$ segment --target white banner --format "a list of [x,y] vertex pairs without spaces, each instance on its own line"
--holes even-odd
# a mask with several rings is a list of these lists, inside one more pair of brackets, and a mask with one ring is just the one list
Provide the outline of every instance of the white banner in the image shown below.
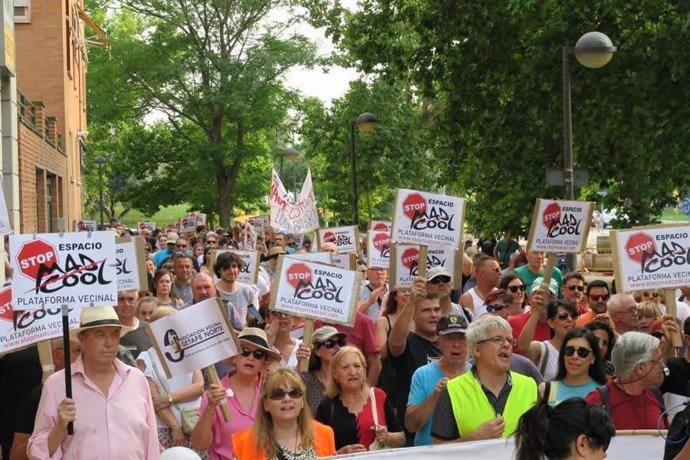
[[392,228],[392,226],[391,221],[375,220],[371,220],[368,224],[368,230],[371,231],[383,231],[390,232]]
[[299,197],[294,202],[289,196],[275,170],[272,170],[272,180],[271,191],[269,199],[271,207],[270,224],[273,228],[284,230],[288,233],[305,233],[319,228],[319,223],[316,202],[314,195],[310,171],[308,171],[307,176],[303,184]]
[[623,230],[611,231],[611,243],[616,280],[616,286],[619,292],[638,290],[678,287],[690,285],[690,227],[686,224],[679,225],[662,225]]
[[590,202],[537,199],[531,222],[527,246],[527,251],[536,251],[558,253],[577,253],[585,250],[591,222],[591,218],[595,203]]
[[334,266],[349,270],[357,270],[357,256],[353,252],[348,254],[340,254],[336,256],[330,256],[331,260],[330,264]]
[[140,222],[139,221],[138,226],[139,231],[141,231],[145,229],[147,229],[151,232],[153,232],[156,228],[156,223],[154,222]]
[[144,239],[140,236],[128,237],[116,238],[116,271],[118,287],[117,288],[118,292],[122,291],[141,290],[148,290],[148,280],[145,262],[144,243]]
[[230,250],[220,249],[216,251],[216,261],[221,253],[228,252],[236,254],[244,261],[245,265],[240,271],[238,277],[238,281],[247,284],[256,284],[257,282],[258,273],[260,262],[260,253],[257,251]]
[[392,289],[407,288],[411,287],[419,272],[418,266],[420,259],[425,260],[427,257],[427,247],[423,245],[399,244],[391,244],[390,256],[389,277],[389,283]]
[[[11,304],[11,287],[5,287],[0,292],[0,353],[4,353],[31,345],[37,342],[62,336],[62,324],[61,307],[52,307],[40,310],[22,311],[13,311]],[[82,308],[78,306],[69,306],[69,325],[70,329],[78,327]]]
[[199,213],[197,214],[196,215],[196,226],[205,226],[207,222],[207,215],[204,213]]
[[34,310],[66,304],[72,306],[86,306],[90,305],[107,306],[117,305],[117,283],[115,249],[115,234],[109,230],[89,233],[69,233],[59,234],[51,233],[32,235],[28,234],[10,235],[11,262],[15,272],[12,281],[12,306],[18,310]]
[[462,237],[465,201],[461,198],[406,189],[397,189],[391,235],[392,240],[398,243],[424,244],[430,246],[448,246],[456,248],[462,247]]
[[256,249],[257,235],[255,228],[248,220],[245,224],[245,227],[243,231],[243,249],[252,251]]
[[239,353],[240,348],[224,308],[219,299],[208,299],[184,309],[173,315],[162,318],[152,323],[147,324],[148,333],[169,378],[204,368]]
[[90,221],[78,219],[73,220],[73,231],[77,232],[90,231],[98,231],[98,225],[96,221]]
[[373,267],[388,268],[390,261],[390,253],[391,237],[389,232],[371,231],[367,235],[367,247],[368,267]]
[[353,325],[357,307],[360,277],[357,272],[313,262],[297,260],[287,257],[280,256],[278,265],[272,286],[272,298],[271,309],[302,317],[321,320],[331,323],[335,323]]
[[356,226],[347,226],[345,227],[329,228],[317,230],[317,235],[319,248],[322,248],[324,243],[329,242],[335,243],[339,253],[343,254],[350,253],[356,253],[358,249],[359,234]]

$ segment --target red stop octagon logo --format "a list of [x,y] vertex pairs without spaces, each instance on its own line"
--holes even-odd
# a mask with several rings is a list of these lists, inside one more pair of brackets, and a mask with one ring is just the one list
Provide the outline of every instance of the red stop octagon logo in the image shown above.
[[414,248],[408,248],[403,252],[402,257],[402,263],[406,268],[411,269],[417,265],[419,258],[420,254],[418,249]]
[[330,231],[324,233],[323,241],[326,242],[336,242],[336,237],[334,233]]
[[556,223],[560,221],[561,215],[561,209],[559,203],[552,203],[544,209],[542,219],[543,225],[548,229],[552,227]]
[[372,229],[374,231],[390,231],[389,226],[384,223],[378,222],[380,223],[376,223]]
[[390,238],[389,234],[385,233],[379,233],[373,237],[373,245],[376,250],[382,253],[386,249],[390,246]]
[[412,220],[415,215],[421,215],[425,213],[426,209],[426,200],[421,194],[417,193],[412,193],[406,197],[403,203],[403,211],[406,216]]
[[642,262],[643,253],[653,254],[656,250],[656,246],[653,239],[649,234],[642,232],[638,232],[629,236],[625,244],[625,250],[626,254],[629,259],[638,263]]
[[286,273],[287,279],[288,284],[294,288],[296,288],[300,282],[307,284],[311,283],[312,277],[313,275],[311,270],[306,264],[299,262],[301,263],[294,263],[288,268]]
[[30,279],[36,280],[40,265],[51,266],[58,262],[57,252],[54,246],[41,239],[35,239],[30,241],[23,243],[16,255],[16,260],[20,273]]

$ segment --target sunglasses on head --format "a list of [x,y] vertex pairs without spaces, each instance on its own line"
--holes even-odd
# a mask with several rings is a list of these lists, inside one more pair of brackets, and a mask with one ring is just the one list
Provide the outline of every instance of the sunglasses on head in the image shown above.
[[329,339],[324,342],[319,343],[318,345],[330,349],[334,348],[337,345],[341,347],[345,346],[346,342],[345,338],[342,337],[338,339]]
[[430,284],[432,284],[436,285],[442,283],[446,284],[450,283],[451,279],[450,277],[444,276],[438,276],[440,277],[436,277],[430,281]]
[[493,312],[497,312],[507,308],[507,305],[497,304],[489,304],[491,305],[487,305],[486,309],[489,313]]
[[576,313],[561,312],[556,315],[556,318],[560,320],[564,320],[568,318],[575,319],[579,317],[578,313],[574,312]]
[[508,288],[512,293],[516,293],[518,290],[522,292],[525,292],[526,288],[526,285],[522,284],[520,285],[508,286]]
[[598,301],[608,301],[610,297],[610,295],[608,294],[604,294],[602,295],[591,295],[589,296],[591,300]]
[[592,352],[592,350],[586,349],[588,348],[569,346],[564,347],[564,352],[565,356],[570,357],[574,355],[576,353],[581,358],[587,358]]
[[570,286],[565,286],[565,288],[571,291],[575,291],[576,290],[580,292],[583,292],[585,288],[584,286],[576,285],[568,285]]
[[302,397],[303,393],[299,388],[292,388],[287,390],[280,388],[275,388],[269,393],[269,398],[276,401],[282,400],[286,395],[290,397],[290,399],[298,399]]
[[266,358],[266,354],[264,351],[256,349],[257,350],[252,350],[248,348],[244,347],[243,347],[240,354],[243,357],[248,357],[252,354],[256,360],[262,360]]

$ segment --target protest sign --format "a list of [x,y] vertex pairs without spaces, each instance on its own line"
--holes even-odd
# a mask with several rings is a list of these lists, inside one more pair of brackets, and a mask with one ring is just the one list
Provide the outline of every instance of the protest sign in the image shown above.
[[327,264],[332,264],[332,255],[328,252],[311,252],[311,253],[287,254],[284,256],[294,259],[306,261],[317,262]]
[[462,286],[462,281],[463,257],[464,253],[462,249],[456,249],[449,247],[429,247],[427,251],[427,270],[435,266],[441,266],[447,269],[452,275],[453,289],[460,289]]
[[92,231],[98,231],[98,225],[96,221],[90,221],[78,219],[73,220],[73,231],[77,232]]
[[317,229],[319,225],[318,215],[311,177],[311,171],[308,172],[300,193],[296,199],[292,199],[284,187],[276,171],[272,169],[272,182],[269,200],[271,207],[270,224],[273,228],[285,230],[288,233],[305,233],[309,231]]
[[391,235],[392,240],[398,243],[424,244],[430,246],[447,246],[457,248],[462,247],[462,237],[465,201],[461,198],[406,189],[397,189]]
[[327,265],[303,260],[296,260],[290,257],[280,256],[272,286],[273,295],[270,309],[310,319],[320,319],[327,322],[349,325],[354,324],[354,319],[357,308],[360,275],[356,272]]
[[179,223],[179,232],[180,234],[192,232],[196,232],[197,221],[197,217],[198,217],[196,213],[188,213],[186,217],[182,218]]
[[146,228],[149,232],[153,232],[156,228],[156,223],[154,222],[139,222],[138,224],[138,228],[140,232]]
[[527,246],[527,251],[534,251],[556,253],[576,253],[584,251],[587,243],[587,238],[591,223],[591,218],[595,203],[590,202],[537,199],[531,223]]
[[322,229],[317,229],[317,237],[319,248],[322,248],[324,243],[329,242],[336,244],[339,253],[344,254],[357,252],[359,237],[358,231],[356,226],[345,226],[347,227],[342,227]]
[[230,252],[239,256],[245,264],[240,270],[238,277],[238,281],[247,284],[256,284],[257,282],[258,273],[260,262],[260,253],[256,251],[230,250],[221,249],[216,250],[214,262],[223,252]]
[[[58,306],[37,310],[17,311],[13,310],[11,302],[11,289],[9,286],[0,290],[0,353],[4,353],[29,346],[41,341],[61,337],[62,331],[61,308]],[[81,312],[81,306],[69,306],[69,327],[73,329],[79,326],[79,320]]]
[[11,264],[15,271],[12,280],[12,306],[18,310],[33,310],[62,305],[76,306],[99,305],[117,305],[117,283],[114,233],[109,231],[100,231],[87,234],[79,233],[21,235],[10,235]]
[[199,213],[197,214],[196,215],[196,226],[205,226],[207,222],[207,215],[204,213]]
[[136,290],[148,290],[148,281],[145,258],[144,247],[144,239],[140,236],[134,237],[120,237],[116,238],[116,253],[115,258],[118,292]]
[[168,378],[188,373],[214,364],[222,360],[238,354],[240,348],[224,307],[218,298],[210,298],[146,325],[148,333],[159,357]]
[[390,233],[379,231],[370,231],[367,235],[367,247],[368,267],[388,268],[390,260],[390,248],[391,240]]
[[419,276],[424,277],[426,274],[426,263],[420,264],[420,260],[427,261],[427,245],[397,244],[391,244],[390,256],[389,283],[392,289],[407,288],[411,287],[416,277]]
[[9,216],[7,205],[4,194],[4,189],[0,181],[0,234],[12,234],[13,232]]
[[370,231],[374,230],[375,231],[385,231],[390,232],[392,227],[391,223],[390,221],[376,220],[371,220],[368,224],[368,230]]
[[243,250],[255,250],[257,241],[257,234],[254,226],[248,221],[245,225],[243,232]]
[[331,265],[345,269],[350,270],[357,270],[357,255],[354,253],[350,253],[348,254],[339,254],[335,256],[331,255]]
[[686,224],[674,225],[662,225],[611,231],[611,243],[617,289],[621,292],[677,287],[690,285],[690,227]]

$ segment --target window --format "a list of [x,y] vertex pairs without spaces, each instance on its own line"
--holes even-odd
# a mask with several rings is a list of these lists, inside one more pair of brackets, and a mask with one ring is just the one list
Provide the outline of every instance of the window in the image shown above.
[[14,21],[17,23],[30,23],[30,4],[31,0],[14,0]]

